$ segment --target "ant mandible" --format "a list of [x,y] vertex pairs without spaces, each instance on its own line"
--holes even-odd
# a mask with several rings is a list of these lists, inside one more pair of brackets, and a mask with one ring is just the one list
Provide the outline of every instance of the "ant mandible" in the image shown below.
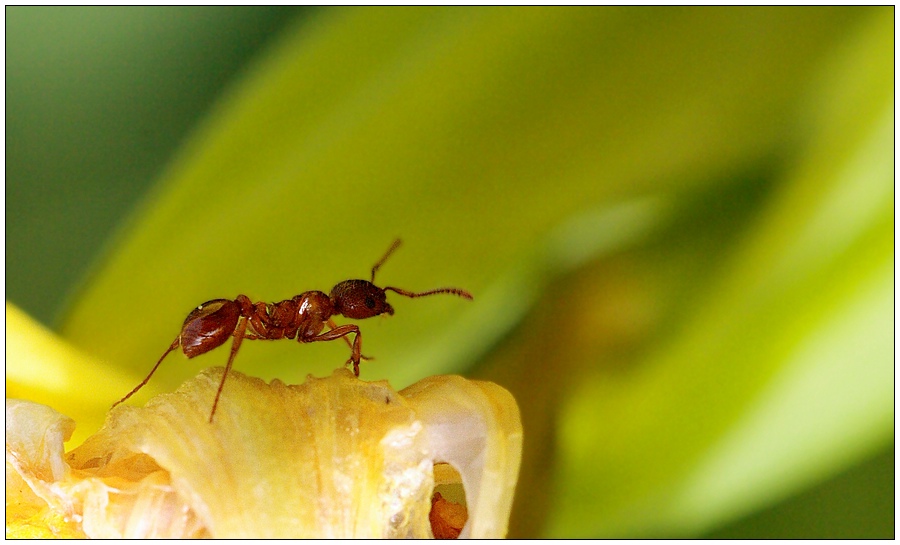
[[[188,359],[203,354],[225,343],[229,337],[234,337],[229,358],[215,398],[209,420],[212,422],[225,381],[243,339],[260,340],[296,339],[302,343],[334,340],[342,337],[351,348],[351,357],[345,364],[352,364],[354,373],[358,378],[360,359],[372,359],[361,354],[361,336],[357,324],[336,325],[330,317],[340,315],[353,319],[364,319],[386,313],[393,316],[394,310],[386,300],[386,291],[390,290],[404,296],[413,298],[442,293],[448,293],[472,300],[472,295],[460,288],[443,288],[417,293],[393,287],[380,288],[373,283],[377,270],[400,245],[402,240],[397,239],[371,270],[371,280],[345,280],[334,286],[329,296],[320,291],[307,291],[290,299],[276,303],[252,302],[247,296],[240,294],[235,300],[215,299],[196,307],[185,319],[180,334],[165,352],[144,380],[111,407],[126,401],[146,384],[168,354],[180,346]],[[352,333],[356,335],[352,343],[346,336]],[[322,332],[327,323],[331,330]]]

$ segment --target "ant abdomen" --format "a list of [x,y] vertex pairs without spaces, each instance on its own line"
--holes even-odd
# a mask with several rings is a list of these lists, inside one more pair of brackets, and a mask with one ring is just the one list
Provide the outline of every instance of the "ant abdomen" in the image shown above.
[[203,354],[223,344],[234,332],[241,315],[241,306],[235,301],[223,299],[216,299],[204,303],[193,310],[184,321],[180,337],[180,344],[185,355],[190,358]]

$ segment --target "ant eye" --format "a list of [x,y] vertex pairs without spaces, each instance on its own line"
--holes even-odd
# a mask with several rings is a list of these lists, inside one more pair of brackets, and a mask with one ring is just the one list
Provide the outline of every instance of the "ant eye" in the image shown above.
[[376,305],[375,301],[371,296],[367,296],[369,297],[366,297],[365,302],[366,307],[370,309],[374,309]]

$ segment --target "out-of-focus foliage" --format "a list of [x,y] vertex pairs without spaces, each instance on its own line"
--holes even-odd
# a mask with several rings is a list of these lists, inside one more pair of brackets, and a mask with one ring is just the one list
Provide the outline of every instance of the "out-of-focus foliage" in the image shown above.
[[[192,304],[244,292],[256,300],[278,300],[351,277],[366,277],[372,264],[398,234],[406,244],[379,272],[379,282],[416,290],[455,284],[476,294],[473,304],[449,297],[393,301],[396,316],[361,323],[364,353],[378,357],[363,364],[363,378],[388,378],[398,388],[434,373],[467,372],[502,383],[520,400],[526,448],[511,533],[525,536],[692,536],[804,488],[884,446],[892,438],[893,160],[893,10],[889,8],[449,8],[324,10],[286,36],[219,105],[103,259],[67,314],[62,334],[80,348],[141,378],[166,347]],[[329,374],[309,362],[345,360],[344,344],[243,343],[236,367],[257,376],[299,382],[306,373]],[[224,364],[225,349],[188,362],[176,354],[153,379],[171,390],[201,366]]]
[[[7,302],[6,307],[6,397],[36,402],[66,413],[78,424],[71,438],[72,444],[79,444],[102,425],[105,417],[105,408],[134,386],[133,377],[125,371],[91,356],[79,350],[39,324],[17,307]],[[148,391],[156,394],[163,392],[154,384],[149,384]]]
[[6,245],[7,297],[47,325],[58,320],[73,287],[82,278],[117,224],[124,220],[198,121],[203,118],[222,90],[265,43],[274,39],[293,17],[311,12],[309,8],[280,7],[130,6],[9,6],[5,7],[6,128]]

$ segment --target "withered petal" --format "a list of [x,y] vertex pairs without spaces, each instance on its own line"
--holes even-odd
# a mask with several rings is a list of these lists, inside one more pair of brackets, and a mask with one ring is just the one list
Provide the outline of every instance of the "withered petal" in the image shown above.
[[509,393],[496,385],[450,376],[429,378],[398,393],[385,382],[362,382],[344,368],[322,379],[310,377],[303,385],[286,385],[278,380],[268,383],[231,371],[212,425],[207,418],[223,372],[220,367],[206,370],[173,393],[155,397],[142,408],[121,405],[110,411],[105,427],[63,458],[61,438],[54,456],[41,455],[36,446],[45,442],[52,426],[37,424],[32,417],[10,421],[10,399],[7,403],[7,459],[10,464],[10,425],[26,436],[13,450],[22,462],[13,467],[51,508],[64,511],[89,537],[432,537],[429,515],[435,483],[434,464],[449,463],[459,473],[441,471],[462,480],[470,515],[460,537],[504,537],[520,461],[522,432],[517,405]]

